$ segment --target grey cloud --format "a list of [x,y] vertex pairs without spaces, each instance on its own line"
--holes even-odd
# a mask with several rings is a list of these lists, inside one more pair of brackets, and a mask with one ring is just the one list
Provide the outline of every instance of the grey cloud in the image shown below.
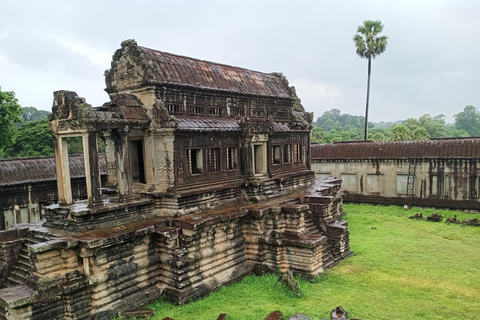
[[88,77],[97,76],[96,72],[99,68],[85,56],[74,52],[57,41],[48,37],[20,32],[10,32],[0,40],[0,54],[13,63],[17,64],[27,69],[43,71],[50,71],[54,70],[67,76]]
[[[463,0],[439,1],[376,1],[372,0],[278,1],[135,1],[71,1],[26,2],[5,2],[0,13],[0,28],[10,31],[8,39],[0,38],[0,54],[20,65],[47,73],[59,72],[65,83],[78,83],[77,79],[95,79],[95,83],[103,82],[103,71],[110,65],[98,66],[86,57],[75,53],[51,39],[57,37],[70,39],[96,49],[113,54],[123,40],[134,37],[140,45],[164,51],[266,72],[276,71],[284,73],[300,94],[304,90],[295,83],[324,83],[341,91],[342,95],[334,99],[322,99],[316,92],[306,94],[302,101],[307,110],[315,111],[317,117],[334,106],[347,113],[360,115],[364,113],[367,61],[356,56],[352,39],[358,25],[367,19],[380,19],[385,25],[384,33],[390,37],[386,52],[373,61],[371,103],[373,121],[390,121],[420,116],[425,113],[434,114],[444,113],[449,117],[463,108],[465,103],[479,107],[480,94],[476,86],[480,72],[480,64],[477,57],[480,49],[480,22],[477,17],[480,10],[480,2]],[[90,87],[91,92],[99,91],[98,98],[93,95],[91,104],[101,104],[104,100],[103,87]],[[0,82],[10,78],[0,74]],[[308,90],[322,91],[312,86],[308,85]]]

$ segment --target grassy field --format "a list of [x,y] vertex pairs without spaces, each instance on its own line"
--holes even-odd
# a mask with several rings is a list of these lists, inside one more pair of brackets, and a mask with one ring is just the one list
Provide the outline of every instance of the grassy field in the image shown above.
[[344,209],[348,214],[344,217],[349,223],[351,248],[356,254],[312,282],[299,281],[304,296],[299,298],[285,291],[277,281],[277,275],[268,275],[261,277],[249,276],[239,283],[221,289],[202,300],[178,307],[170,304],[161,299],[150,306],[156,310],[155,320],[170,317],[176,320],[203,319],[215,320],[220,313],[227,313],[227,319],[263,319],[272,311],[281,310],[286,320],[295,313],[304,313],[313,319],[330,318],[330,311],[340,304],[351,314],[349,318],[359,318],[364,320],[399,319],[480,319],[480,227],[468,227],[408,219],[410,215],[421,212],[426,216],[434,212],[440,213],[446,218],[457,214],[458,219],[474,218],[480,215],[448,211],[414,208],[407,211],[400,207],[357,205],[345,205]]

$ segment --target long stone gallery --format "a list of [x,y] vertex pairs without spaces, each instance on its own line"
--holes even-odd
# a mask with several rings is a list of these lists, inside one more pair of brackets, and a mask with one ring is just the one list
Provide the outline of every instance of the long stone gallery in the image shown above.
[[[109,319],[120,311],[141,305],[162,296],[178,305],[203,296],[222,285],[234,282],[249,274],[279,270],[315,276],[352,254],[349,248],[348,224],[339,221],[343,213],[339,179],[330,178],[315,180],[311,167],[309,134],[313,115],[304,111],[294,89],[282,74],[269,74],[171,54],[138,46],[134,40],[126,40],[114,54],[110,69],[105,72],[106,88],[111,100],[95,109],[73,91],[55,91],[50,125],[55,139],[56,200],[51,191],[43,194],[53,203],[35,207],[37,219],[43,211],[45,220],[21,223],[22,213],[14,204],[16,198],[14,178],[9,186],[3,186],[7,199],[4,210],[12,203],[13,225],[0,233],[0,256],[2,288],[0,292],[0,318],[8,319]],[[68,157],[68,138],[82,136],[84,156]],[[30,166],[38,171],[51,169],[54,161],[31,158]],[[105,142],[105,155],[98,154],[98,138]],[[80,172],[83,165],[85,179],[79,181]],[[13,161],[1,165],[15,165]]]

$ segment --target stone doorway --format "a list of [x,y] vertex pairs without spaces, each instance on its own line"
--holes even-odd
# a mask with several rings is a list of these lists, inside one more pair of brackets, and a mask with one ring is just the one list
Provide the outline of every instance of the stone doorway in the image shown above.
[[254,147],[254,171],[255,175],[262,175],[266,173],[266,158],[265,145],[263,144],[256,144],[252,147]]
[[135,140],[129,141],[130,159],[130,163],[132,175],[132,181],[140,183],[146,183],[145,170],[144,159],[144,155],[143,140]]

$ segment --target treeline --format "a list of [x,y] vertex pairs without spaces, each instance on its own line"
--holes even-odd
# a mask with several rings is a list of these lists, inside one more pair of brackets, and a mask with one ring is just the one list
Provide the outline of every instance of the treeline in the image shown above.
[[[51,156],[54,155],[53,142],[53,136],[50,128],[48,116],[50,115],[50,111],[38,110],[34,107],[23,107],[22,110],[22,120],[24,121],[17,124],[17,130],[14,131],[11,143],[6,146],[3,151],[3,157],[7,158],[20,157]],[[83,154],[83,145],[81,137],[72,137],[68,139],[68,154]],[[104,152],[104,142],[99,138],[99,151]]]
[[[48,116],[52,113],[32,107],[21,107],[16,97],[14,92],[2,91],[0,86],[0,158],[47,156],[54,156],[53,137],[51,133]],[[68,154],[83,154],[83,145],[81,137],[71,137],[66,139],[68,140]],[[100,152],[104,152],[105,147],[103,140],[98,139],[98,147]]]
[[[0,158],[16,157],[48,156],[54,154],[53,145],[53,137],[50,130],[48,116],[50,112],[36,109],[35,107],[21,107],[13,92],[3,92],[0,86]],[[432,138],[480,136],[480,114],[474,106],[466,106],[462,111],[456,114],[454,124],[446,124],[443,114],[432,116],[425,114],[418,119],[410,118],[403,121],[373,123],[369,121],[369,140],[378,141],[392,141],[425,140]],[[364,140],[364,117],[344,114],[336,108],[323,113],[314,124],[311,134],[311,142],[330,143],[338,141],[347,141]],[[68,154],[76,154],[83,153],[82,141],[81,137],[68,138]],[[104,152],[104,142],[99,138],[99,151]]]
[[[368,139],[375,141],[398,141],[421,140],[427,140],[431,138],[457,137],[480,136],[480,114],[474,106],[466,106],[462,111],[454,115],[455,121],[453,124],[446,124],[444,114],[432,116],[428,114],[423,115],[418,119],[410,118],[393,122],[368,123]],[[336,109],[332,109],[323,113],[314,124],[311,134],[311,141],[321,143],[332,143],[338,141],[355,141],[364,139],[364,132],[365,118],[362,116],[357,116],[346,114],[342,114],[340,110]]]

